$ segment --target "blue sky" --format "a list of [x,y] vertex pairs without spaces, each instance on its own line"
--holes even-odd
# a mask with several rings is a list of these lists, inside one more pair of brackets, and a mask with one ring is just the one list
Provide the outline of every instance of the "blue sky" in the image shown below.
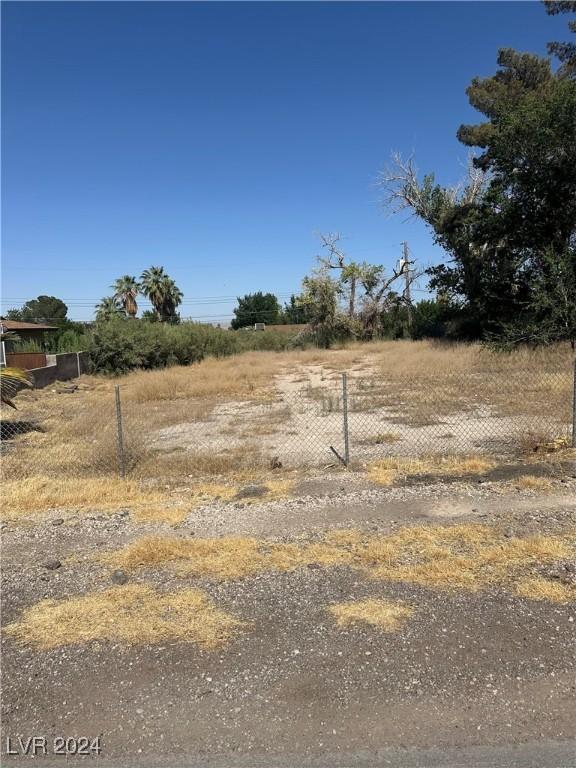
[[414,154],[420,171],[435,170],[440,181],[451,184],[461,176],[468,152],[454,137],[459,124],[477,120],[464,92],[472,77],[492,75],[499,46],[544,53],[547,40],[567,38],[565,17],[548,17],[539,2],[362,3],[2,2],[2,246],[3,254],[2,311],[43,293],[59,296],[69,304],[71,318],[90,319],[94,303],[109,292],[111,281],[125,273],[137,275],[150,264],[163,265],[185,293],[181,314],[211,321],[230,314],[234,296],[261,289],[284,297],[296,291],[319,251],[316,231],[341,231],[348,255],[392,267],[400,253],[401,240],[408,240],[413,254],[423,265],[439,261],[443,255],[419,221],[383,215],[375,180],[393,150]]

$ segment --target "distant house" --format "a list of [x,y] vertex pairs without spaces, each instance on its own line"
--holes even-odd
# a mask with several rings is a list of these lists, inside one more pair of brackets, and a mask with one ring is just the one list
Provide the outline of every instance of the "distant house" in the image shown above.
[[[31,323],[0,318],[0,330],[1,334],[14,333],[20,342],[34,341],[38,343],[42,343],[45,333],[59,330],[57,327],[38,323]],[[11,365],[29,370],[46,365],[46,355],[42,352],[15,352],[11,351],[14,342],[9,340],[1,340],[0,365]]]
[[43,339],[44,333],[52,331],[57,331],[58,327],[37,323],[33,323],[11,320],[0,318],[1,333],[13,332],[18,336],[21,341],[36,341],[40,343]]

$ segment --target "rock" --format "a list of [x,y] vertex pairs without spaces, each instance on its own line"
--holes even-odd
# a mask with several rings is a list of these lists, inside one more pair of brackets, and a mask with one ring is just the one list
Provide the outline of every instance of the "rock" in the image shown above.
[[52,520],[52,525],[54,526],[58,526],[63,524],[64,523],[64,519],[62,518],[56,518]]
[[124,571],[120,570],[117,570],[112,573],[111,577],[111,581],[115,584],[120,585],[127,583],[128,577]]
[[236,499],[246,498],[250,498],[261,497],[265,495],[268,491],[267,486],[260,485],[248,485],[238,491],[236,495]]
[[62,564],[59,560],[55,559],[51,559],[43,564],[46,569],[51,570],[56,570],[60,568]]
[[78,385],[72,384],[74,385],[65,386],[55,390],[56,393],[61,394],[73,393],[74,392],[78,389]]

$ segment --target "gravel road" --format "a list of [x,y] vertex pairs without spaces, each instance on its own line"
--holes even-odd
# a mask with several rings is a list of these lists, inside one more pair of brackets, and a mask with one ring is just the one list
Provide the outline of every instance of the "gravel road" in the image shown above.
[[[183,642],[130,646],[101,641],[40,651],[3,639],[2,765],[30,765],[15,738],[46,736],[48,755],[33,759],[34,766],[82,763],[123,768],[220,766],[228,768],[351,766],[576,766],[576,605],[527,600],[495,587],[477,592],[441,592],[412,584],[375,581],[346,566],[302,568],[288,573],[265,572],[251,578],[225,582],[204,580],[201,585],[218,606],[252,623],[252,630],[236,635],[228,645],[214,652]],[[41,521],[5,524],[3,532],[3,624],[17,619],[25,608],[45,597],[61,598],[110,585],[109,574],[94,563],[93,555],[153,532],[197,537],[239,534],[290,541],[338,527],[388,533],[406,525],[471,521],[494,523],[517,535],[563,531],[576,523],[576,482],[570,478],[545,496],[530,492],[502,492],[507,478],[418,483],[401,488],[374,488],[356,474],[302,480],[289,500],[249,504],[212,502],[193,510],[175,531],[159,523],[133,524],[129,509],[112,514],[53,512]],[[357,600],[370,597],[407,601],[418,606],[413,618],[392,634],[364,624],[342,629],[327,617],[326,606],[340,600]],[[101,737],[102,755],[82,759],[52,755],[54,737]],[[169,590],[188,585],[188,580],[166,569],[154,573],[155,586]],[[18,754],[7,756],[7,737]],[[61,561],[60,568],[45,568],[49,560]]]

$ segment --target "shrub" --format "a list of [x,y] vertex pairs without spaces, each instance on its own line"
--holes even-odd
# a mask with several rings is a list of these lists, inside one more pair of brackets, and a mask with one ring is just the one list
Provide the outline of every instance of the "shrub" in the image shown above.
[[252,331],[240,332],[229,331],[198,323],[186,322],[177,325],[119,318],[115,318],[97,324],[93,333],[90,347],[91,361],[96,373],[120,374],[136,368],[151,369],[177,364],[186,365],[201,361],[208,356],[221,357],[251,350],[264,350],[281,351],[291,346],[292,337],[286,334],[276,333],[272,330],[261,332]]

